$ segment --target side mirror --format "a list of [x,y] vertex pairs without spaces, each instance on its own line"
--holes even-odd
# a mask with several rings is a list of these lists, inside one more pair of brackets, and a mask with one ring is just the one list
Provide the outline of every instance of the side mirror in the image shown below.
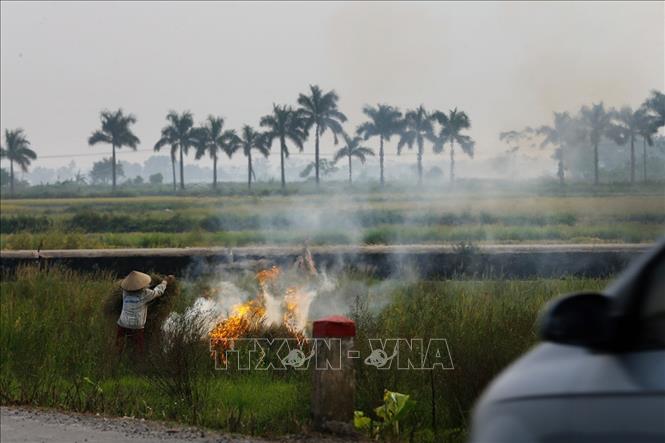
[[542,312],[539,321],[539,334],[543,340],[557,343],[595,348],[604,348],[611,344],[612,336],[612,322],[610,316],[611,299],[604,295],[597,293],[575,293],[551,301]]

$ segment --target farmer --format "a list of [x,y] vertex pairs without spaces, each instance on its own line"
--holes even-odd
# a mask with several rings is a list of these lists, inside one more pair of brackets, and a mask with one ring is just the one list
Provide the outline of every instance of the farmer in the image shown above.
[[144,327],[146,322],[147,312],[147,304],[152,300],[163,295],[167,285],[172,283],[175,278],[171,275],[167,276],[161,283],[152,289],[148,287],[151,281],[151,277],[144,273],[136,271],[132,271],[121,283],[123,301],[121,313],[117,323],[116,346],[119,352],[122,352],[125,339],[128,338],[133,341],[135,346],[142,355],[144,348]]

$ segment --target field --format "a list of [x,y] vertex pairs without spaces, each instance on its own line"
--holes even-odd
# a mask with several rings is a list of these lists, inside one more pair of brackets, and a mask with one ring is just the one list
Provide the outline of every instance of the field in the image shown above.
[[[45,270],[28,267],[0,283],[0,347],[4,350],[0,366],[0,398],[3,404],[17,403],[55,407],[72,410],[172,420],[257,435],[275,435],[309,429],[309,375],[297,372],[256,372],[240,374],[230,371],[215,371],[205,342],[182,349],[174,347],[162,352],[153,348],[144,362],[134,363],[116,355],[113,348],[114,320],[103,313],[102,301],[113,287],[112,274],[80,274],[56,267]],[[337,276],[334,286],[314,299],[313,312],[333,298],[348,307],[346,313],[356,320],[359,333],[356,342],[362,352],[368,337],[442,337],[448,340],[455,369],[430,378],[430,371],[378,371],[370,367],[358,367],[356,407],[368,413],[380,403],[384,388],[410,394],[416,402],[416,409],[403,424],[403,432],[415,441],[459,441],[464,438],[473,401],[495,374],[536,342],[535,321],[542,304],[557,294],[578,290],[597,290],[605,286],[606,280],[584,279],[530,280],[378,281],[359,274]],[[175,309],[182,312],[205,289],[207,282],[184,282]],[[233,281],[245,290],[254,292],[256,283],[246,276],[239,276]]]
[[314,245],[341,244],[409,244],[474,242],[479,243],[530,243],[651,242],[665,233],[665,197],[661,186],[641,191],[609,188],[593,193],[585,189],[539,196],[531,190],[501,189],[458,189],[449,191],[390,188],[386,190],[358,190],[347,192],[342,188],[331,188],[318,193],[292,191],[286,195],[272,194],[259,195],[100,197],[3,200],[0,228],[0,248],[5,249],[66,249],[91,248],[221,246],[299,244],[306,241]]
[[[662,186],[636,188],[607,186],[597,189],[493,188],[487,184],[442,190],[389,187],[384,190],[331,186],[316,192],[308,188],[291,188],[284,194],[272,192],[212,194],[191,189],[181,195],[57,197],[1,200],[0,245],[3,250],[267,245],[404,244],[472,244],[615,243],[650,243],[665,234],[665,200]],[[207,340],[189,338],[171,346],[158,331],[147,337],[149,350],[144,359],[134,360],[115,351],[115,318],[103,308],[117,276],[117,269],[83,273],[53,265],[20,267],[14,273],[6,272],[0,284],[0,403],[37,405],[70,410],[171,420],[245,434],[271,436],[310,431],[310,375],[305,371],[215,371]],[[393,337],[447,338],[455,369],[443,372],[382,370],[359,364],[356,371],[356,408],[369,415],[380,404],[385,388],[407,394],[415,401],[415,409],[400,422],[400,439],[418,442],[465,441],[472,405],[489,381],[503,368],[537,342],[536,319],[544,303],[559,294],[582,290],[600,290],[609,282],[605,279],[577,278],[494,279],[489,273],[477,278],[456,274],[452,280],[431,280],[392,276],[384,280],[364,272],[346,270],[330,277],[332,283],[318,293],[311,306],[309,320],[332,313],[349,315],[357,324],[356,346],[364,356],[370,353],[367,339]],[[229,275],[205,275],[179,282],[181,291],[172,309],[181,314],[225,279],[247,295],[258,292],[256,275],[243,267]]]

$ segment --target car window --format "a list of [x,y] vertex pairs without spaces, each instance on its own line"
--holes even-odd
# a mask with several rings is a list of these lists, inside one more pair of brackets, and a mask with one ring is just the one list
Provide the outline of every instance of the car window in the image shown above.
[[640,345],[648,347],[665,347],[665,259],[655,267],[649,277],[649,281],[646,287],[646,292],[640,315]]

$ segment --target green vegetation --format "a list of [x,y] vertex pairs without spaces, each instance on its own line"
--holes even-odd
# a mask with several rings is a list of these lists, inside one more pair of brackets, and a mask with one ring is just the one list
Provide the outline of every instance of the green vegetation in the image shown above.
[[140,140],[132,131],[130,126],[136,123],[136,117],[131,114],[125,115],[121,108],[114,112],[108,111],[103,111],[100,113],[101,125],[101,129],[94,131],[88,140],[88,145],[93,146],[100,143],[111,144],[112,148],[111,166],[112,186],[113,191],[115,191],[117,178],[116,169],[116,150],[126,146],[136,150]]
[[465,241],[497,243],[537,242],[651,242],[665,233],[665,205],[662,194],[636,195],[544,197],[506,192],[459,191],[442,196],[434,192],[395,191],[342,194],[343,188],[336,194],[271,195],[265,196],[96,198],[3,200],[0,224],[0,246],[4,249],[27,249],[216,246],[311,243],[317,245],[340,244],[389,244],[454,243]]
[[[156,337],[146,337],[150,350],[144,361],[130,362],[126,355],[119,358],[114,349],[115,319],[105,315],[103,300],[114,287],[112,274],[82,274],[59,268],[26,267],[0,282],[0,346],[4,351],[0,366],[0,402],[30,404],[82,411],[174,420],[233,431],[265,435],[295,432],[309,427],[309,378],[307,373],[289,372],[284,373],[215,371],[205,341],[180,346],[180,340],[164,351]],[[320,311],[327,300],[337,299],[358,323],[357,347],[365,355],[369,355],[367,337],[447,338],[455,368],[433,375],[428,371],[377,370],[369,366],[358,367],[356,408],[375,420],[374,409],[381,404],[385,389],[407,394],[415,401],[414,412],[399,420],[400,433],[420,441],[441,441],[442,436],[463,439],[472,402],[495,374],[536,342],[534,323],[541,304],[558,294],[578,290],[599,290],[607,281],[586,279],[528,280],[463,280],[411,282],[377,281],[361,275],[340,276],[333,290],[320,294],[322,305],[312,304],[312,312]],[[184,283],[174,309],[181,312],[206,286],[205,282]],[[252,293],[254,280],[239,276],[237,283]]]
[[16,163],[23,172],[27,172],[29,164],[38,157],[36,153],[31,149],[31,145],[26,136],[23,130],[19,128],[14,130],[5,129],[5,147],[0,147],[0,159],[7,158],[10,163],[9,180],[10,190],[10,194],[13,195],[15,191],[15,185],[14,164]]

